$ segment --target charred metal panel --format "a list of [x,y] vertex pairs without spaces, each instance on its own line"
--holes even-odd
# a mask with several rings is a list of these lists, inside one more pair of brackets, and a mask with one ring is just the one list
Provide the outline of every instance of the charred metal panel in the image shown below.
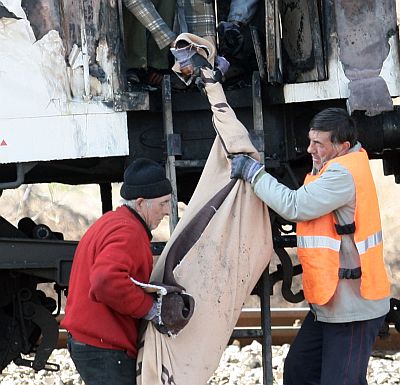
[[[113,83],[114,92],[123,89],[123,80],[121,74],[121,56],[123,51],[118,10],[118,1],[102,0],[67,0],[62,2],[63,6],[63,27],[66,36],[65,43],[67,54],[71,52],[74,45],[81,47],[86,44],[90,67],[90,74],[102,81],[107,73],[107,68],[101,68],[109,65],[114,72]],[[106,57],[101,57],[101,52],[105,52]]]
[[63,23],[62,27],[64,31],[65,39],[65,46],[67,54],[70,53],[74,44],[81,45],[81,27],[83,11],[82,6],[82,0],[68,0],[64,2],[64,6],[62,10],[63,14]]
[[[112,53],[120,53],[121,37],[118,10],[118,2],[106,0],[64,0],[43,0],[39,1],[35,0],[24,0],[23,4],[29,20],[31,24],[34,23],[34,29],[39,29],[46,30],[55,29],[59,31],[63,31],[62,35],[65,35],[65,46],[67,53],[71,52],[73,45],[76,44],[80,46],[82,43],[82,30],[84,27],[88,45],[88,49],[91,61],[95,63],[96,57],[96,49],[98,42],[102,39],[106,39]],[[55,28],[45,28],[39,25],[40,21],[54,27]]]
[[85,25],[91,61],[95,62],[96,56],[96,50],[98,43],[102,40],[106,40],[108,46],[110,50],[110,54],[119,55],[121,51],[121,35],[119,27],[120,26],[118,12],[117,1],[101,0],[103,1],[93,0],[86,0],[82,2],[83,4],[83,9]]
[[395,4],[394,0],[379,1],[375,0],[352,0],[335,0],[336,28],[338,39],[340,58],[345,74],[350,81],[349,86],[350,95],[348,102],[350,111],[359,110],[366,111],[366,115],[375,115],[383,111],[389,111],[393,109],[393,105],[387,85],[380,75],[383,63],[390,53],[389,38],[397,33]]
[[21,5],[24,10],[31,25],[33,31],[37,40],[39,40],[51,30],[55,30],[59,32],[62,37],[61,22],[61,18],[59,4],[59,0],[22,0]]
[[[110,82],[114,92],[121,90],[124,86],[120,68],[122,51],[122,42],[119,16],[118,1],[106,0],[22,0],[22,6],[32,27],[35,36],[38,41],[51,30],[58,31],[63,41],[66,59],[71,67],[75,70],[76,49],[81,50],[87,65],[86,71],[101,83]],[[99,83],[97,97],[102,93],[101,87]],[[88,88],[85,96],[92,95]],[[110,98],[110,94],[102,96]]]
[[326,70],[324,62],[320,14],[317,0],[281,0],[282,36],[283,72],[285,82],[289,83],[298,82],[316,81],[326,79]]
[[278,0],[265,0],[266,40],[266,64],[268,83],[282,83],[282,68],[281,55],[279,26],[278,15]]

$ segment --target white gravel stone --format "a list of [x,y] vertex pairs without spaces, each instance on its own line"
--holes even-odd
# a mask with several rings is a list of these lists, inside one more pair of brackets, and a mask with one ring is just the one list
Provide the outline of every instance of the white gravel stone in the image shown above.
[[[227,347],[221,359],[219,366],[207,385],[254,385],[263,384],[262,355],[261,345],[255,341],[250,345],[246,346],[241,349],[237,342]],[[61,369],[59,372],[48,372],[43,370],[36,373],[31,369],[17,366],[12,363],[0,374],[0,385],[84,385],[66,349],[60,349],[53,352],[49,361],[59,364]],[[376,351],[369,361],[368,376],[368,385],[400,385],[400,353],[386,354]],[[273,365],[274,385],[283,385],[283,364],[290,345],[272,346]]]

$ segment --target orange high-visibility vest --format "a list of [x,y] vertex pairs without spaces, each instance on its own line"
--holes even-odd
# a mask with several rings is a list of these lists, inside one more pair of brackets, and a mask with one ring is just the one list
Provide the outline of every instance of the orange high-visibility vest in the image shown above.
[[[383,260],[383,246],[381,225],[377,195],[370,168],[368,157],[364,149],[332,159],[323,167],[318,175],[307,175],[304,184],[306,185],[320,177],[332,161],[340,164],[351,172],[354,180],[356,196],[354,240],[361,260],[361,283],[360,290],[363,298],[373,300],[385,298],[390,294],[390,286]],[[301,222],[297,224],[297,242],[298,254],[303,270],[303,286],[305,297],[309,303],[314,303],[320,305],[326,304],[334,294],[339,280],[339,267],[340,262],[339,253],[341,241],[341,236],[337,234],[335,227],[335,218],[333,212],[310,221]]]

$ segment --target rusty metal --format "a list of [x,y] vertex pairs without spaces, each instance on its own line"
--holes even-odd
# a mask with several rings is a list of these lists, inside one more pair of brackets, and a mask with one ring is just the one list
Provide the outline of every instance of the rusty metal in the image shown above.
[[282,0],[281,5],[282,35],[282,46],[283,68],[284,81],[290,83],[297,82],[318,81],[325,80],[327,77],[324,55],[324,50],[322,34],[321,18],[319,12],[318,2],[315,0]]
[[266,15],[265,17],[266,39],[266,52],[268,53],[266,56],[266,64],[267,78],[268,82],[274,84],[282,82],[281,64],[280,42],[279,23],[277,18],[279,13],[277,0],[265,0],[265,11]]

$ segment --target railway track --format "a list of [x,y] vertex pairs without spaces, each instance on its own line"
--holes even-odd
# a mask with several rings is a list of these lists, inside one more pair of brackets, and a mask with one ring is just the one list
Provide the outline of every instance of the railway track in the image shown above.
[[[301,326],[301,324],[309,310],[308,308],[271,308],[271,323],[272,345],[278,345],[289,344],[292,342]],[[261,323],[261,312],[259,308],[246,308],[242,310],[241,315],[231,337],[231,343],[235,338],[243,345],[249,344],[254,340],[260,341],[262,336]],[[396,331],[393,325],[390,325],[389,336],[384,339],[378,337],[375,342],[374,350],[391,351],[396,352],[400,351],[400,333]]]
[[[277,345],[290,344],[295,337],[309,309],[307,308],[271,308],[271,324],[272,344]],[[234,340],[238,340],[242,346],[248,345],[255,340],[261,341],[262,336],[261,321],[261,312],[260,308],[244,308],[241,313],[240,317],[230,339],[230,343]],[[400,335],[391,324],[389,337],[385,339],[377,338],[374,348],[376,350],[400,352]],[[60,329],[58,344],[57,348],[65,348],[67,335],[66,330]],[[60,315],[59,320],[61,320],[63,315]]]

